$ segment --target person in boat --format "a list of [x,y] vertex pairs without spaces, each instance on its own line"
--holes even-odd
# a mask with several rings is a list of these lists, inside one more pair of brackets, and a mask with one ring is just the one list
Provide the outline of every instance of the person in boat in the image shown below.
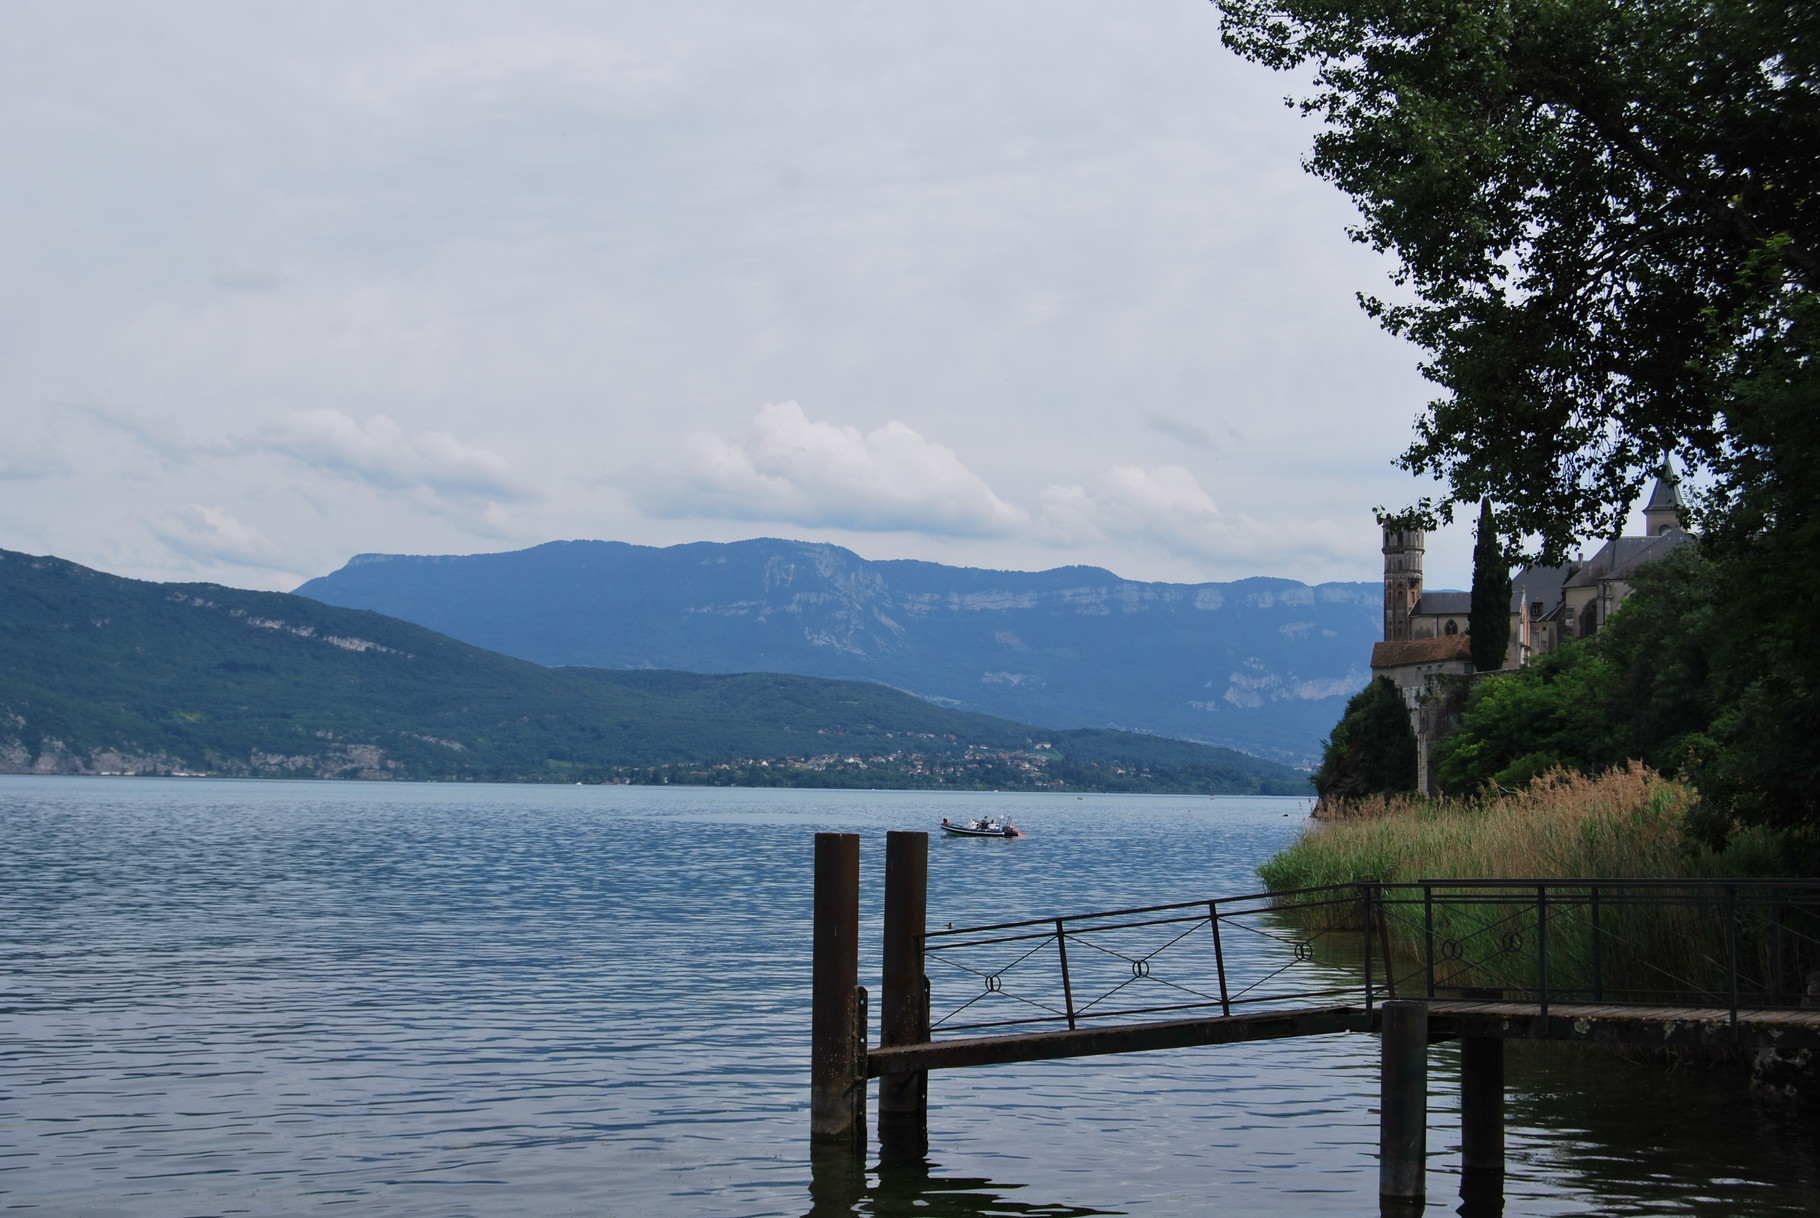
[[942,817],[942,825],[946,826],[950,825],[950,820],[946,817]]

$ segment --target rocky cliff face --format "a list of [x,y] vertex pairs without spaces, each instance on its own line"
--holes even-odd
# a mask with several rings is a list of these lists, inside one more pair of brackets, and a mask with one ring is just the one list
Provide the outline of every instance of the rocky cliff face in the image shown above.
[[561,542],[506,554],[450,557],[364,555],[297,592],[331,604],[371,609],[411,620],[472,643],[545,664],[672,668],[701,672],[768,671],[877,680],[947,705],[1061,727],[1119,727],[1221,744],[1293,762],[1312,758],[1348,696],[1368,681],[1365,659],[1380,628],[1380,588],[1366,583],[1303,584],[1274,578],[1192,585],[1127,581],[1099,568],[1071,567],[1042,572],[991,571],[917,562],[871,562],[837,546],[762,539],[730,544],[701,543],[659,549],[608,542]]

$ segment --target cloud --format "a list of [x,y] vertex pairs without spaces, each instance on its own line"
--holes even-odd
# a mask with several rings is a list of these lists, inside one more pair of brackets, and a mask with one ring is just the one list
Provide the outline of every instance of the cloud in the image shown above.
[[1339,554],[1357,546],[1355,536],[1325,521],[1301,521],[1276,517],[1267,525],[1247,514],[1227,515],[1188,469],[1176,465],[1148,469],[1122,464],[1109,469],[1091,485],[1050,485],[1043,490],[1037,524],[1055,543],[1108,542],[1152,548],[1173,556],[1217,561],[1237,557],[1281,557],[1291,554]]
[[1179,540],[1191,536],[1210,538],[1229,532],[1232,526],[1189,470],[1179,466],[1165,466],[1150,470],[1123,464],[1110,469],[1090,488],[1079,485],[1050,485],[1042,493],[1041,522],[1055,533],[1068,538],[1085,537],[1100,540],[1146,536]]
[[1218,446],[1216,439],[1208,429],[1161,412],[1151,412],[1145,419],[1146,426],[1187,446],[1214,451]]
[[71,466],[63,452],[45,440],[27,440],[16,437],[0,448],[0,481],[24,481],[71,473]]
[[152,520],[148,525],[157,538],[177,553],[204,563],[225,563],[272,569],[279,553],[277,547],[256,528],[237,519],[219,507],[190,503]]
[[1028,526],[1029,514],[998,496],[946,446],[929,441],[898,420],[871,431],[811,420],[795,401],[762,406],[749,435],[737,441],[697,432],[687,440],[687,460],[633,479],[629,488],[635,502],[653,516],[767,521],[865,531],[914,531],[959,537],[994,537],[1012,534]]
[[391,491],[428,491],[435,496],[464,503],[523,502],[535,498],[504,458],[487,449],[468,445],[449,433],[437,431],[409,433],[384,414],[371,416],[363,423],[335,410],[315,410],[296,414],[265,427],[237,446],[245,450],[271,452],[292,458],[316,470],[360,483]]

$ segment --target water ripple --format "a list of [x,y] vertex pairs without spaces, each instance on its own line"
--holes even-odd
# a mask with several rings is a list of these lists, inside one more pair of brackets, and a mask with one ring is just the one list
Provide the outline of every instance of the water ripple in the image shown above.
[[[806,1141],[810,833],[829,826],[865,833],[866,976],[876,976],[882,833],[1011,803],[1029,840],[932,842],[931,921],[997,920],[1250,891],[1252,867],[1292,831],[1283,801],[367,785],[0,778],[0,1208],[90,1218],[359,1213],[364,1216],[922,1214],[973,1215],[1204,1214],[1362,1214],[1375,1191],[1375,1044],[1343,1037],[955,1072],[932,1079],[932,1161],[851,1175],[811,1169]],[[1510,1213],[1793,1214],[1820,1210],[1812,1131],[1751,1101],[1730,1076],[1677,1077],[1522,1047],[1513,1050]],[[1435,1050],[1434,1197],[1440,1205],[1456,1182],[1451,1051]],[[1656,1121],[1666,1086],[1679,1110],[1705,1113],[1699,1139]]]

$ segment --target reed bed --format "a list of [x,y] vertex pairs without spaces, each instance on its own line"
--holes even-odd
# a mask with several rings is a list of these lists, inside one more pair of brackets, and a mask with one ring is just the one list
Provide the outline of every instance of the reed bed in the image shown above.
[[[1697,845],[1683,835],[1684,818],[1697,799],[1693,789],[1633,764],[1594,776],[1555,771],[1516,791],[1498,791],[1473,799],[1381,797],[1325,806],[1291,846],[1258,868],[1267,886],[1276,891],[1361,882],[1406,883],[1421,880],[1546,879],[1558,880],[1771,878],[1777,875],[1773,840],[1741,830],[1722,854]],[[1726,985],[1726,961],[1734,958],[1764,998],[1798,984],[1803,970],[1820,966],[1820,932],[1811,909],[1752,908],[1727,932],[1727,915],[1714,904],[1602,905],[1592,886],[1562,893],[1548,923],[1551,987],[1597,989],[1615,1000],[1641,1001],[1668,990],[1717,992]],[[1386,911],[1398,955],[1417,958],[1443,986],[1530,989],[1538,983],[1537,926],[1527,899],[1489,903],[1439,887],[1426,911],[1419,895],[1400,895]],[[1451,960],[1421,961],[1427,944],[1448,943]]]
[[1392,882],[1431,878],[1689,878],[1719,874],[1717,857],[1701,858],[1685,845],[1680,825],[1696,797],[1693,790],[1635,763],[1594,777],[1560,771],[1541,776],[1524,789],[1468,799],[1384,796],[1324,805],[1296,842],[1258,868],[1268,888],[1282,889],[1367,881]]

